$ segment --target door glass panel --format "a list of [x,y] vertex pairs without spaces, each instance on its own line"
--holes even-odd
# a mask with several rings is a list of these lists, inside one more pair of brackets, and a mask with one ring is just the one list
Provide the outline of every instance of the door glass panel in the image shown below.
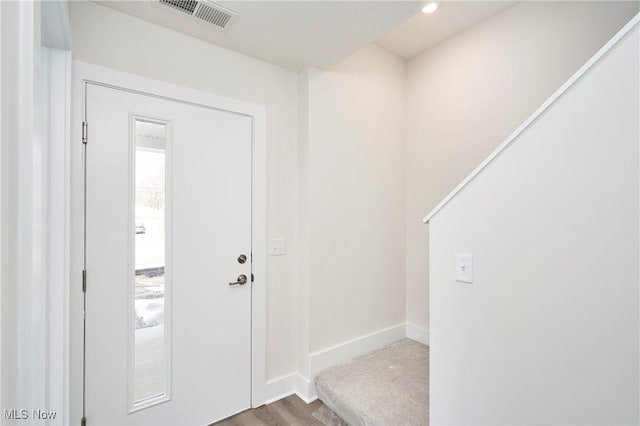
[[135,240],[134,244],[135,250],[134,307],[135,311],[134,325],[133,402],[135,406],[150,403],[167,396],[167,347],[165,327],[165,310],[166,222],[165,208],[166,192],[166,124],[135,119]]

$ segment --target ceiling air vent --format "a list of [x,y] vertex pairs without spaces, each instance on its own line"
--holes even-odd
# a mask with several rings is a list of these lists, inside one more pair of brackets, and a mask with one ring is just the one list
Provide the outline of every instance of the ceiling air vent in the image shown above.
[[192,15],[195,10],[198,3],[196,0],[159,0],[161,4],[171,7],[175,9]]
[[221,6],[206,0],[158,0],[159,4],[169,7],[176,11],[180,11],[200,20],[204,21],[220,29],[227,29],[239,18],[237,13]]

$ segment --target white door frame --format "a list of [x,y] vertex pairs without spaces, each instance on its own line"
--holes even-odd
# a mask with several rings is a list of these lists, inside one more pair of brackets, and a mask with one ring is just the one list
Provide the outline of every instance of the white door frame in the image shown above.
[[[262,106],[119,71],[78,61],[73,61],[73,98],[71,144],[71,299],[70,343],[71,423],[78,423],[83,414],[83,342],[84,338],[83,311],[82,272],[84,268],[84,193],[84,145],[82,141],[82,124],[86,115],[86,102],[85,89],[87,84],[97,84],[198,106],[233,112],[249,116],[252,121],[252,253],[254,280],[252,287],[251,320],[251,407],[261,406],[265,403],[266,367],[266,153],[266,108]],[[87,287],[90,292],[91,280],[91,271],[87,271]],[[88,123],[88,144],[91,145],[91,123]],[[86,421],[91,424],[90,413],[86,413],[89,417]]]

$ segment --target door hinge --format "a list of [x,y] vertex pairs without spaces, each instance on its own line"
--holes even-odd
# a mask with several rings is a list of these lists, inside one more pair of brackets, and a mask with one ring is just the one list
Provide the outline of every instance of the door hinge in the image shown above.
[[88,124],[85,120],[82,124],[82,142],[83,144],[87,144],[88,136]]
[[82,291],[85,292],[86,292],[86,270],[83,270],[82,273]]
[[86,417],[83,416],[81,419],[81,426],[86,426]]
[[254,275],[255,274],[251,273],[251,281],[253,284],[254,280]]

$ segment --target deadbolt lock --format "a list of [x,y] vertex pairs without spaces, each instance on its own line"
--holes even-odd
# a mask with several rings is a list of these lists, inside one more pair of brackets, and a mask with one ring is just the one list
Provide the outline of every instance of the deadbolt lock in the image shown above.
[[247,259],[246,255],[242,254],[240,255],[239,255],[237,259],[238,263],[243,264],[245,263]]

